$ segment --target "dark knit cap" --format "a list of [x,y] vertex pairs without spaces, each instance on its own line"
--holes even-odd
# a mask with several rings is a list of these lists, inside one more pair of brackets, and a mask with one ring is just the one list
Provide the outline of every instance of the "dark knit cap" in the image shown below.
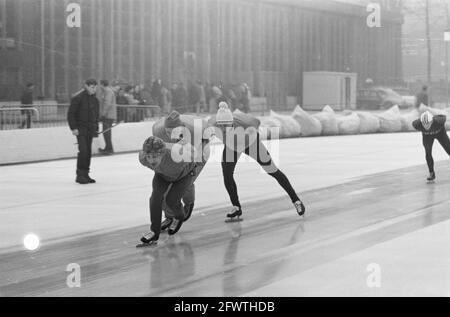
[[161,153],[165,147],[165,145],[162,139],[159,138],[154,136],[151,136],[144,142],[143,147],[143,151],[148,154],[151,153]]
[[176,111],[174,111],[169,114],[169,115],[165,120],[165,128],[175,128],[181,126],[183,126],[183,124],[180,118],[180,113]]

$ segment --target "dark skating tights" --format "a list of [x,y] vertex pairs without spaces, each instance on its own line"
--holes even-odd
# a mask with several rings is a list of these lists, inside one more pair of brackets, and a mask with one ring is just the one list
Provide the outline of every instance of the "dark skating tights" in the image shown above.
[[[159,174],[155,173],[152,184],[152,194],[149,201],[151,224],[151,229],[158,237],[161,231],[162,205],[165,198],[167,205],[173,213],[173,217],[180,220],[184,218],[184,211],[181,203],[181,199],[187,188],[189,188],[193,183],[193,178],[190,174],[179,180],[171,183],[166,180]],[[166,190],[171,186],[169,191]]]
[[[280,185],[287,193],[293,203],[300,200],[285,174],[278,169],[274,163],[269,153],[263,144],[258,140],[254,146],[250,146],[250,148],[245,149],[244,153],[256,160],[267,173],[274,178],[275,178]],[[225,186],[233,206],[241,207],[239,200],[236,182],[234,179],[234,173],[237,162],[241,154],[231,150],[225,147],[222,157],[222,169]]]
[[427,163],[430,173],[434,172],[434,160],[432,154],[432,152],[434,141],[436,138],[446,152],[450,155],[450,140],[444,128],[439,134],[435,136],[427,135],[423,135],[423,144],[425,149],[426,155],[426,159]]

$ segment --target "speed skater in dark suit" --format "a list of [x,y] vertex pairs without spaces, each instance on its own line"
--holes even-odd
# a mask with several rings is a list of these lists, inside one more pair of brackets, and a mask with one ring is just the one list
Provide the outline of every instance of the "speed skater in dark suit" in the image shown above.
[[168,231],[169,235],[173,235],[179,231],[185,219],[185,213],[181,201],[182,196],[193,183],[197,176],[196,171],[197,163],[195,158],[197,154],[194,147],[182,140],[174,144],[168,144],[158,137],[152,136],[145,141],[142,149],[139,153],[139,160],[141,164],[151,169],[155,172],[152,184],[152,193],[149,202],[151,224],[150,231],[141,238],[141,242],[145,244],[152,244],[158,241],[161,230],[162,207],[164,199],[173,214],[173,219]]
[[237,186],[234,177],[234,173],[236,165],[242,153],[247,155],[256,160],[266,173],[273,177],[286,192],[289,196],[296,209],[298,215],[303,216],[305,213],[305,206],[298,196],[285,174],[276,166],[270,154],[260,139],[258,131],[260,121],[256,118],[248,114],[236,112],[233,114],[230,110],[226,102],[221,102],[216,116],[211,118],[208,123],[209,126],[214,128],[214,134],[223,141],[224,147],[222,158],[222,170],[225,186],[233,206],[231,212],[226,216],[232,220],[238,218],[242,215],[242,208],[239,200]]
[[[165,118],[161,119],[154,124],[152,129],[153,135],[160,138],[166,143],[176,143],[183,139],[185,140],[195,147],[197,153],[203,153],[203,156],[199,159],[197,161],[193,183],[187,188],[182,197],[184,212],[185,210],[185,216],[184,223],[188,220],[192,214],[194,208],[195,198],[195,186],[194,182],[203,169],[209,157],[209,139],[204,139],[203,134],[207,126],[207,121],[203,119],[195,117],[191,115],[180,115],[178,111],[173,111]],[[163,205],[163,210],[165,215],[165,219],[161,225],[161,231],[165,231],[172,223],[174,219],[174,215],[164,198]],[[169,191],[171,187],[170,185],[168,191]]]
[[434,115],[428,111],[426,111],[421,115],[420,119],[415,120],[412,124],[415,129],[422,132],[423,141],[423,145],[425,149],[426,156],[426,160],[428,167],[430,175],[427,179],[428,182],[433,182],[436,177],[434,166],[434,160],[432,154],[433,144],[436,139],[450,156],[450,140],[447,134],[445,126],[446,120],[446,115]]

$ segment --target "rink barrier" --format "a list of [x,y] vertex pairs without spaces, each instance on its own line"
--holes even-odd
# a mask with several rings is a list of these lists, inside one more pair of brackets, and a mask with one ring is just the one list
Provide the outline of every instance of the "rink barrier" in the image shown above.
[[[10,130],[0,131],[0,165],[23,163],[72,158],[77,156],[78,149],[76,144],[76,137],[72,135],[71,130],[67,127],[57,127],[33,129],[15,130]],[[152,128],[155,121],[147,121],[136,123],[126,123],[118,125],[112,132],[114,149],[116,153],[121,153],[135,151],[141,148],[144,140],[152,134]],[[94,156],[99,153],[98,148],[104,148],[104,140],[101,136],[93,140],[92,152]]]
[[[47,128],[20,130],[12,130],[0,131],[0,165],[24,163],[76,157],[78,149],[75,144],[76,140],[67,126]],[[138,151],[141,147],[144,140],[152,134],[153,120],[135,123],[122,123],[113,130],[113,142],[115,153],[121,153]],[[302,128],[299,122],[287,116],[272,113],[271,116],[258,117],[261,121],[260,131],[261,139],[290,138],[302,137]],[[382,114],[370,114],[376,120],[384,120],[385,130],[380,129],[367,133],[394,132],[412,132],[410,126],[413,120],[419,117],[420,111],[401,114],[395,106]],[[361,134],[361,126],[359,133],[355,122],[364,122],[353,116],[362,112],[345,112],[339,115],[326,109],[329,115],[339,123],[337,135],[354,134]],[[98,154],[98,148],[104,148],[104,140],[101,136],[93,140],[93,155]],[[270,133],[271,128],[278,128],[280,133],[276,137]],[[402,130],[388,131],[390,124],[394,127],[402,126]],[[449,114],[450,110],[431,110]],[[446,128],[450,129],[450,121],[447,121]],[[285,125],[299,125],[294,128]],[[314,117],[306,113],[301,115]]]

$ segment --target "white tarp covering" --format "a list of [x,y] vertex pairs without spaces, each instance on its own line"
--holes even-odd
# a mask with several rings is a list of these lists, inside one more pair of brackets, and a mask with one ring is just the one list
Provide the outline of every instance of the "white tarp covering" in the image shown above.
[[414,109],[409,112],[401,114],[402,130],[403,131],[415,131],[414,127],[412,126],[412,122],[419,118],[420,118],[420,114],[418,110],[416,109]]
[[402,124],[399,107],[397,106],[393,106],[393,107],[386,111],[382,113],[377,115],[380,121],[380,132],[387,133],[391,133],[398,132],[402,131]]
[[339,134],[345,135],[358,134],[360,131],[360,127],[361,121],[359,117],[356,113],[351,112],[339,117],[337,117],[338,126],[339,130]]
[[313,115],[313,117],[319,120],[321,124],[322,128],[322,134],[325,135],[337,135],[339,131],[335,112],[334,111],[330,106],[325,106],[322,111],[322,112]]
[[[269,116],[266,116],[262,117],[258,117],[261,123],[259,130],[260,137],[264,140],[270,138],[275,138],[280,137],[281,125],[282,125],[281,121],[274,117]],[[275,128],[274,129],[279,132],[275,134],[271,132],[271,128]],[[271,135],[274,134],[273,136]]]
[[369,112],[357,112],[357,114],[360,119],[360,134],[378,133],[380,129],[380,121],[378,117],[377,117],[373,114]]
[[299,123],[293,118],[290,116],[285,115],[281,115],[273,111],[270,111],[270,116],[280,121],[281,122],[281,126],[280,137],[283,138],[299,137],[301,132],[301,128]]
[[304,136],[317,136],[321,135],[322,131],[322,126],[319,120],[311,115],[305,111],[299,106],[298,107],[297,105],[292,114],[292,117],[299,123],[301,130],[301,135]]

